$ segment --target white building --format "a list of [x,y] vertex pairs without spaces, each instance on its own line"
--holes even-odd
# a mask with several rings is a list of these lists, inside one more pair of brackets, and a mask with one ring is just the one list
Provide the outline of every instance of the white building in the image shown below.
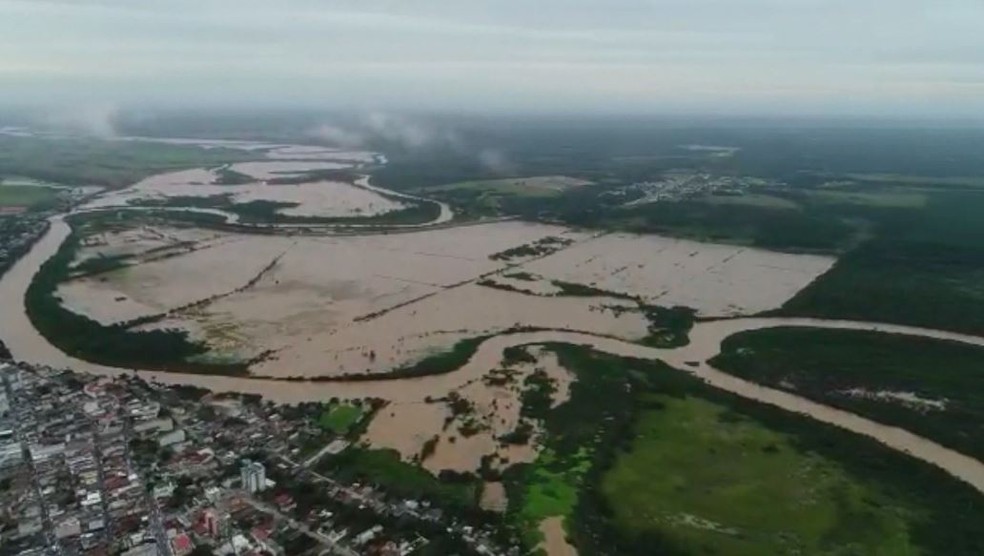
[[158,443],[160,447],[172,446],[185,441],[186,437],[185,431],[182,429],[176,429],[172,431],[158,436]]
[[245,460],[241,467],[241,474],[242,488],[250,493],[255,493],[264,490],[267,486],[265,471],[265,467],[260,463],[249,460]]

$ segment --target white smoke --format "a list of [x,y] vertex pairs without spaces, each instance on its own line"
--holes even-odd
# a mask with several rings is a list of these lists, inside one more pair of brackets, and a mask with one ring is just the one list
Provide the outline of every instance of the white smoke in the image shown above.
[[515,171],[515,167],[502,152],[495,149],[484,149],[478,152],[477,158],[480,164],[485,168],[496,174],[505,175],[511,174]]
[[308,135],[314,138],[320,139],[330,143],[334,146],[345,148],[356,148],[365,146],[368,141],[368,139],[364,133],[349,130],[330,124],[322,124],[308,131]]
[[414,150],[433,146],[438,139],[435,129],[425,125],[407,120],[403,118],[377,112],[369,115],[366,121],[367,128],[376,136],[384,140],[396,143],[410,150]]
[[467,141],[457,131],[431,123],[382,112],[371,112],[355,124],[350,124],[344,127],[333,123],[324,123],[308,131],[309,136],[323,140],[337,147],[350,148],[369,148],[375,143],[394,144],[407,151],[432,150],[446,150],[459,155],[475,158],[483,168],[497,174],[506,175],[515,172],[515,167],[501,151],[489,148],[481,149],[468,145]]

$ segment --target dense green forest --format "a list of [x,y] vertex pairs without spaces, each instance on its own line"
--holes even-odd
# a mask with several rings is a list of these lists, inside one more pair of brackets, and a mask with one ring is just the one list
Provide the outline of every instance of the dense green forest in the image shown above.
[[946,191],[932,194],[925,209],[905,213],[904,217],[883,220],[873,232],[874,237],[840,259],[832,270],[802,291],[783,307],[780,314],[890,322],[984,335],[984,217],[984,192],[960,192]]

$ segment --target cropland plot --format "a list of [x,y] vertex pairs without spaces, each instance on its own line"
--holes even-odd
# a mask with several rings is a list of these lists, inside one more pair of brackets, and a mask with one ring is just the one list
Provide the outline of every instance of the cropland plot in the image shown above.
[[[275,376],[314,376],[386,371],[448,348],[462,338],[528,325],[555,328],[574,326],[595,332],[635,338],[645,335],[646,320],[638,313],[620,313],[602,307],[608,303],[631,308],[632,303],[616,300],[533,299],[464,283],[503,268],[505,263],[490,260],[488,255],[505,247],[564,232],[559,228],[510,222],[406,234],[324,238],[280,238],[237,236],[229,251],[266,254],[256,258],[255,266],[282,255],[251,287],[175,315],[159,325],[187,330],[194,339],[203,340],[217,352],[257,353],[273,349],[277,353],[253,369],[256,374]],[[183,305],[174,303],[175,292],[183,289],[182,272],[193,281],[205,282],[209,273],[224,276],[231,273],[208,262],[195,269],[164,261],[127,270],[120,278],[81,284],[101,291],[95,297],[84,291],[68,297],[70,306],[81,306],[93,313],[106,306],[133,304],[123,320]],[[226,285],[225,294],[246,284],[255,274]],[[195,260],[189,255],[174,259],[188,265]],[[82,297],[98,300],[95,307],[85,306]],[[150,268],[163,276],[145,276]],[[191,282],[189,289],[200,291],[202,286]]]
[[39,205],[53,200],[58,196],[59,189],[40,184],[30,183],[11,182],[6,180],[0,180],[0,208],[24,209]]
[[667,307],[680,305],[697,309],[701,316],[720,316],[754,313],[779,307],[833,265],[834,258],[820,256],[784,254],[763,250],[674,239],[657,236],[639,236],[623,234],[612,234],[575,245],[540,260],[523,265],[520,269],[552,279],[589,285],[599,289],[643,297],[646,302]]
[[[631,339],[640,339],[647,334],[648,323],[642,315],[632,311],[636,305],[626,300],[552,297],[536,297],[469,284],[441,292],[415,303],[396,308],[377,317],[350,323],[301,341],[296,341],[253,369],[256,374],[275,376],[308,376],[379,373],[415,362],[430,354],[446,350],[462,339],[499,332],[520,326],[559,329],[575,327],[579,330]],[[257,343],[270,342],[269,338],[256,338]]]
[[[422,231],[418,233],[387,236],[369,236],[350,239],[357,245],[397,252],[406,252],[436,257],[488,262],[489,256],[511,248],[533,243],[546,237],[559,237],[576,242],[586,239],[589,235],[571,231],[565,227],[517,222],[498,222],[486,224],[460,227],[450,230],[445,229]],[[488,266],[496,269],[505,265],[498,263]]]
[[163,226],[139,226],[94,233],[85,237],[73,263],[74,267],[87,260],[100,257],[109,258],[154,256],[165,252],[169,249],[184,245],[200,245],[215,240],[221,240],[226,235],[197,228],[186,228]]
[[59,287],[58,294],[69,309],[86,315],[104,324],[111,324],[168,311],[246,286],[291,246],[289,240],[280,238],[238,236],[234,241],[214,244],[208,248],[67,282]]
[[293,203],[298,206],[279,209],[277,213],[289,216],[321,216],[328,217],[373,216],[406,208],[404,204],[390,200],[374,192],[341,182],[325,181],[318,181],[300,184],[248,186],[233,186],[236,190],[243,189],[232,197],[233,203],[248,203],[254,201],[270,201],[284,203]]

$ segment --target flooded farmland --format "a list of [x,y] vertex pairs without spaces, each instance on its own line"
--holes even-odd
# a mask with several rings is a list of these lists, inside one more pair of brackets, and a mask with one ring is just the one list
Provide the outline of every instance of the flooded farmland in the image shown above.
[[[128,267],[67,282],[58,290],[67,307],[107,324],[163,312],[174,312],[152,326],[182,328],[222,352],[271,350],[274,355],[254,365],[252,378],[145,372],[144,377],[167,384],[192,384],[218,391],[256,393],[277,402],[376,397],[391,403],[370,426],[368,440],[375,445],[395,448],[408,458],[418,454],[435,429],[412,425],[447,421],[447,409],[426,401],[459,392],[491,419],[488,433],[462,438],[440,437],[430,458],[433,468],[473,469],[476,455],[491,454],[508,461],[525,461],[535,456],[535,445],[502,448],[492,438],[515,423],[510,413],[516,404],[510,393],[481,386],[483,377],[499,366],[504,348],[556,342],[584,344],[610,354],[662,360],[724,390],[799,413],[862,434],[932,463],[984,491],[984,464],[909,433],[721,373],[705,363],[720,351],[721,340],[737,332],[775,326],[811,326],[885,331],[984,344],[980,338],[906,327],[838,321],[740,318],[695,324],[689,346],[661,350],[632,343],[648,334],[648,321],[633,309],[634,302],[618,297],[572,297],[559,295],[554,280],[640,297],[653,304],[691,306],[704,315],[741,315],[777,307],[831,266],[831,258],[785,254],[647,236],[611,234],[598,237],[547,225],[500,222],[475,226],[423,229],[401,234],[336,237],[274,237],[161,228],[124,231],[115,238],[102,237],[83,247],[80,257],[121,255],[135,259]],[[109,375],[133,371],[74,360],[47,342],[33,327],[23,308],[24,293],[40,266],[54,254],[71,231],[62,218],[54,218],[49,232],[0,281],[4,310],[0,333],[15,357],[28,362]],[[455,372],[412,379],[320,382],[284,381],[288,377],[313,379],[384,372],[449,348],[460,339],[489,335],[469,361]],[[96,201],[91,208],[110,205],[140,189],[179,191],[215,187],[208,169],[165,174]],[[549,237],[563,237],[566,241],[554,252],[513,262],[493,255]],[[522,271],[541,284],[527,293],[479,285],[485,277],[519,288],[525,280],[514,277]],[[175,310],[205,298],[214,299],[190,311]],[[146,255],[157,248],[169,256],[158,259]],[[199,246],[182,253],[175,244]],[[551,330],[515,332],[528,327]]]

